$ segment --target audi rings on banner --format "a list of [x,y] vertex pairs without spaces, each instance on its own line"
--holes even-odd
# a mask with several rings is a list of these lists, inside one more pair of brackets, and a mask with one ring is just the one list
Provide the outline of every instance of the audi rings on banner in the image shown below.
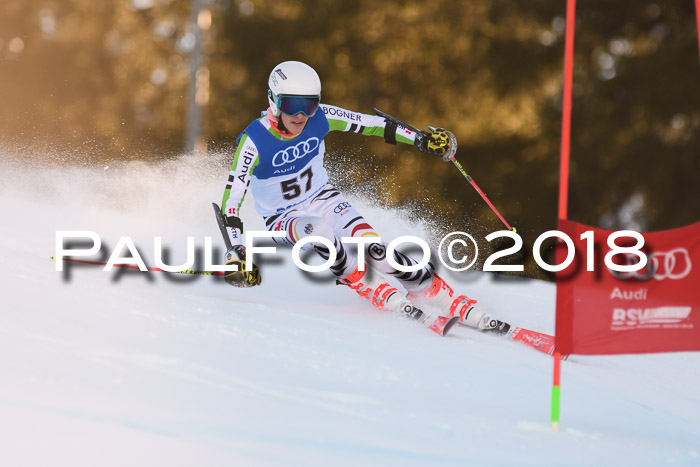
[[[647,266],[639,271],[625,272],[618,272],[609,269],[610,273],[615,277],[621,280],[632,279],[647,280],[653,278],[657,280],[671,279],[672,280],[679,280],[688,276],[692,270],[692,262],[688,251],[684,248],[678,248],[665,252],[657,252],[647,255],[649,260]],[[625,255],[625,261],[629,264],[633,264],[638,258],[633,256]]]

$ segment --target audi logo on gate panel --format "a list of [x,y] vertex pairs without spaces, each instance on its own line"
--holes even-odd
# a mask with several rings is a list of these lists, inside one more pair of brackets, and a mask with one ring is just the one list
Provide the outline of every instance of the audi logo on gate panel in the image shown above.
[[[692,262],[688,251],[684,248],[678,248],[665,252],[657,252],[647,255],[648,262],[646,267],[638,271],[624,272],[620,272],[609,270],[612,275],[617,278],[623,280],[635,278],[641,280],[647,280],[653,278],[657,280],[662,280],[666,279],[677,280],[682,279],[688,276],[692,270]],[[635,263],[640,259],[633,255],[624,255],[627,266]]]
[[272,163],[273,167],[279,167],[293,162],[304,157],[318,148],[320,144],[318,137],[312,137],[308,139],[278,152],[273,156]]

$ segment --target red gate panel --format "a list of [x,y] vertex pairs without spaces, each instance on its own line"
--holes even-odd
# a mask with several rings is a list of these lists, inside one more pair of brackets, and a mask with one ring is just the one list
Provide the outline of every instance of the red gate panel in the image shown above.
[[[570,266],[557,274],[556,350],[564,354],[613,354],[700,350],[700,222],[687,227],[664,231],[641,233],[646,241],[643,248],[649,262],[642,270],[634,272],[613,272],[604,265],[604,257],[611,249],[607,243],[607,237],[614,232],[559,219],[559,229],[571,238],[575,246],[575,260]],[[593,272],[586,271],[590,242],[580,236],[587,231],[594,231]],[[628,254],[617,254],[612,259],[614,263],[624,265],[638,262],[638,258]],[[557,249],[557,264],[562,264],[568,250],[561,244]],[[617,245],[632,246],[635,241],[618,239]]]

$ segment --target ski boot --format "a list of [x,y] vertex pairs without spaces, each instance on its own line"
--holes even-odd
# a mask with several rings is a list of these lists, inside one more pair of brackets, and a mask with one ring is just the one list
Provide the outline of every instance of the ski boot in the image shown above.
[[421,294],[409,294],[408,298],[413,302],[435,308],[441,316],[451,317],[455,316],[459,316],[459,322],[464,325],[469,326],[478,330],[492,332],[499,334],[504,334],[510,329],[510,325],[494,318],[479,307],[476,300],[472,299],[465,295],[455,296],[452,288],[439,276],[433,272],[433,281],[427,290]]
[[398,289],[383,280],[382,274],[374,270],[370,275],[365,271],[354,270],[354,272],[338,282],[340,284],[346,285],[357,292],[360,296],[368,300],[376,308],[383,311],[389,311],[401,313],[413,319],[420,320],[424,315],[423,311],[414,306],[409,299],[402,294]]

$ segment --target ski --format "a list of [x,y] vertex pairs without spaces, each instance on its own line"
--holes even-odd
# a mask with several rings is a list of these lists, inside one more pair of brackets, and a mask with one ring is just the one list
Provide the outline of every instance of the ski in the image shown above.
[[554,336],[518,327],[511,327],[504,336],[514,341],[520,342],[542,352],[553,355],[554,349]]
[[443,336],[445,336],[459,321],[459,317],[448,317],[431,315],[424,313],[418,320],[422,324],[429,329]]
[[[480,331],[488,334],[492,334],[500,337],[504,337],[513,341],[519,342],[546,354],[553,355],[554,349],[554,336],[539,332],[519,327],[513,326],[507,323],[498,320],[498,326],[492,330]],[[473,328],[462,323],[465,327]]]

